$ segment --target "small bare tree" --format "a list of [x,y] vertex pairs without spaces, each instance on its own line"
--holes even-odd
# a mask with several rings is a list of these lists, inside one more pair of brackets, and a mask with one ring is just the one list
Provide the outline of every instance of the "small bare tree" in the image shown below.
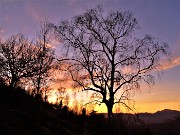
[[43,25],[45,26],[42,28],[41,39],[39,35],[36,43],[28,41],[28,40],[23,34],[19,34],[12,36],[8,39],[0,42],[1,47],[0,54],[0,71],[1,69],[0,75],[3,80],[11,87],[9,88],[13,88],[17,86],[19,82],[25,82],[25,80],[32,81],[36,89],[35,95],[41,94],[40,93],[42,85],[45,85],[49,81],[50,71],[52,68],[54,57],[54,52],[48,45],[46,37],[47,37],[47,32],[48,26]]
[[56,94],[57,98],[57,103],[58,103],[64,99],[66,94],[66,88],[60,86],[57,90]]
[[16,85],[22,78],[26,78],[34,76],[38,70],[38,67],[36,66],[37,60],[37,53],[36,55],[37,49],[33,46],[32,42],[29,42],[26,37],[22,34],[18,34],[16,35],[11,37],[4,41],[1,41],[0,44],[1,48],[0,53],[0,66],[2,71],[1,71],[0,75],[6,83],[10,85],[11,89],[12,88],[16,87]]
[[36,65],[38,68],[38,69],[35,75],[29,79],[33,82],[32,83],[34,88],[33,93],[36,97],[41,98],[43,91],[43,89],[47,89],[48,84],[53,80],[53,67],[55,64],[55,54],[53,49],[52,48],[51,41],[51,37],[50,28],[51,28],[50,24],[46,21],[45,21],[41,23],[41,27],[37,37],[35,45],[37,48],[37,53],[38,57]]
[[103,15],[103,9],[98,7],[94,9],[87,9],[83,14],[76,16],[70,21],[63,21],[57,26],[55,28],[60,39],[68,49],[68,55],[66,60],[69,61],[68,71],[70,71],[73,81],[75,81],[78,87],[85,91],[92,91],[100,94],[102,99],[100,102],[105,104],[107,107],[109,120],[113,118],[113,114],[112,110],[114,104],[119,103],[124,104],[126,107],[131,108],[124,102],[130,98],[126,94],[140,88],[141,81],[145,81],[149,84],[153,84],[154,77],[152,73],[158,69],[160,65],[160,60],[164,54],[167,54],[168,46],[166,42],[161,42],[149,35],[147,35],[140,39],[134,37],[134,30],[139,27],[136,19],[130,11],[124,11],[110,12],[107,16]]

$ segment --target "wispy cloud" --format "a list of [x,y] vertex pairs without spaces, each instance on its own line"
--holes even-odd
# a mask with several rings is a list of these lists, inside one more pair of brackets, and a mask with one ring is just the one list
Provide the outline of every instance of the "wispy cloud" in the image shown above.
[[0,28],[0,35],[3,34],[4,30]]
[[177,66],[180,66],[180,56],[178,56],[173,58],[169,61],[166,61],[162,62],[163,71],[164,70],[165,70],[173,68]]
[[38,8],[33,4],[35,3],[28,3],[26,9],[27,11],[34,20],[39,22],[43,20],[45,18],[43,14],[41,14],[43,13],[38,10],[40,8]]

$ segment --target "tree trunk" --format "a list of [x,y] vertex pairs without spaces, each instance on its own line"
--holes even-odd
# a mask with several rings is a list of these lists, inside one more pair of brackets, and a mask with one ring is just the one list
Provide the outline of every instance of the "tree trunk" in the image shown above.
[[108,114],[109,128],[108,130],[109,134],[114,135],[115,135],[114,121],[113,110],[112,112],[113,108],[113,104],[114,106],[113,102],[109,102],[105,105],[107,106]]
[[16,84],[17,81],[13,78],[12,79],[10,83],[10,85],[9,85],[11,90],[15,88]]
[[112,121],[114,119],[113,114],[113,110],[112,112],[113,108],[113,104],[111,103],[110,102],[107,106],[106,104],[108,112],[108,117],[109,121]]

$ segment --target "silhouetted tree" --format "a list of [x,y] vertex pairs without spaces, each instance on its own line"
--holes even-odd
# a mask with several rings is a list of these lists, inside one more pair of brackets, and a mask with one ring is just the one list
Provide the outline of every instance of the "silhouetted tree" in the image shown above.
[[60,86],[57,90],[56,94],[57,98],[57,102],[59,103],[59,101],[64,100],[66,92],[66,88]]
[[154,79],[153,72],[158,70],[160,64],[160,60],[164,54],[167,54],[168,47],[167,43],[158,41],[157,39],[149,35],[142,38],[134,38],[134,31],[139,27],[136,19],[132,13],[128,11],[121,11],[111,12],[105,16],[103,11],[101,7],[98,7],[94,9],[87,9],[83,14],[76,16],[71,20],[62,21],[58,26],[54,26],[60,39],[65,45],[68,51],[67,57],[63,60],[67,60],[68,64],[67,69],[70,73],[77,86],[85,91],[92,91],[101,94],[101,101],[97,102],[104,103],[107,107],[109,120],[113,118],[113,114],[112,110],[114,104],[119,103],[123,104],[128,108],[130,108],[125,101],[129,100],[128,93],[140,88],[140,82],[143,81],[147,82],[148,84],[152,84]]
[[37,56],[37,48],[33,46],[32,42],[29,42],[26,37],[22,34],[18,34],[13,36],[12,36],[6,40],[0,42],[1,47],[0,54],[0,65],[2,72],[1,70],[0,75],[6,83],[10,85],[11,88],[14,88],[19,81],[23,78],[26,78],[34,76],[38,70],[38,68],[36,65],[38,59]]
[[82,110],[82,115],[85,116],[86,116],[86,109],[84,107]]
[[45,22],[41,23],[41,28],[38,34],[35,45],[36,45],[37,49],[37,53],[38,57],[36,65],[38,68],[37,72],[36,73],[33,77],[29,78],[31,79],[34,86],[33,94],[38,97],[41,97],[43,92],[43,89],[47,90],[48,85],[53,79],[53,67],[55,64],[55,56],[53,48],[52,50],[51,40],[51,36],[50,29],[51,27],[47,21],[43,21]]
[[59,104],[58,108],[61,109],[63,106],[62,99]]
[[67,93],[64,98],[64,103],[67,107],[69,105],[70,97],[68,93]]
[[48,33],[48,28],[47,24],[44,24],[41,29],[41,34],[36,41],[36,43],[28,41],[28,40],[23,34],[19,34],[12,36],[6,40],[0,42],[1,47],[0,52],[0,68],[1,72],[0,75],[7,84],[12,88],[16,87],[17,86],[19,82],[25,82],[26,78],[29,82],[31,79],[36,89],[36,95],[39,95],[41,90],[40,90],[42,85],[45,87],[50,75],[50,70],[53,64],[52,65],[54,58],[54,52],[49,46],[47,38]]

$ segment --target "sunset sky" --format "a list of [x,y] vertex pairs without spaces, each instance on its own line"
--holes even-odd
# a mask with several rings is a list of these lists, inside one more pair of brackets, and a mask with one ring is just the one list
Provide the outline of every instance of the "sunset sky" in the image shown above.
[[[134,98],[136,102],[135,106],[138,112],[155,112],[159,110],[166,109],[173,109],[180,110],[180,1],[178,0],[0,0],[0,38],[2,39],[17,33],[23,33],[29,37],[35,37],[41,21],[46,18],[50,21],[56,24],[61,20],[66,19],[70,19],[75,15],[82,14],[84,7],[90,8],[94,8],[98,4],[102,5],[105,11],[106,12],[119,9],[132,11],[137,19],[139,24],[141,28],[137,32],[137,36],[142,36],[146,34],[150,34],[168,43],[172,53],[171,61],[163,61],[162,64],[164,69],[161,78],[156,77],[155,86],[150,88],[143,84],[141,88],[141,92],[137,93]],[[58,51],[58,45],[56,45],[57,49]]]

